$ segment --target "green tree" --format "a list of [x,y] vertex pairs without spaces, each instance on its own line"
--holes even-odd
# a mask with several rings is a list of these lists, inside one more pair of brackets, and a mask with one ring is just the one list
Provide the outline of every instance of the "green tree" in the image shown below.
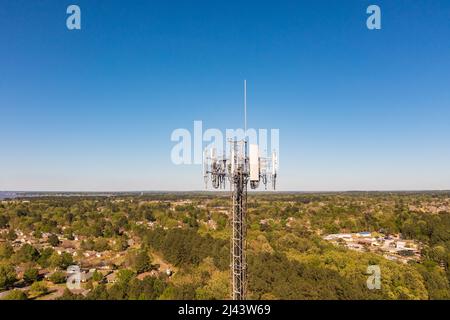
[[102,273],[101,273],[96,270],[93,274],[92,279],[94,280],[92,281],[100,282],[103,278],[103,277]]
[[134,267],[135,271],[139,274],[151,270],[152,266],[152,262],[146,250],[142,250],[135,256]]
[[6,243],[0,243],[0,259],[7,259],[11,257],[13,255],[14,251],[13,247],[9,243],[5,242]]
[[206,285],[196,290],[196,299],[207,300],[227,299],[229,295],[229,277],[227,271],[214,271],[211,276]]
[[8,223],[9,221],[8,217],[4,215],[0,215],[0,229],[6,228],[8,227]]
[[59,284],[67,282],[66,281],[66,276],[65,272],[59,271],[55,271],[54,273],[50,275],[49,280],[55,284]]
[[94,244],[94,250],[100,252],[104,251],[109,250],[109,243],[108,239],[100,238],[96,240]]
[[36,248],[29,244],[25,244],[15,253],[15,257],[18,262],[32,262],[36,261],[39,257],[39,252]]
[[73,258],[69,253],[65,252],[59,254],[56,252],[54,252],[49,259],[49,263],[51,267],[65,269],[69,266],[73,264]]
[[136,274],[132,270],[128,269],[123,269],[117,272],[117,282],[121,284],[127,284],[134,278]]
[[[75,294],[71,292],[68,288],[65,288],[62,296],[57,299],[58,300],[83,300],[84,298],[84,296],[80,294]],[[96,300],[92,298],[91,298],[91,300]]]
[[27,300],[27,296],[25,292],[24,291],[15,289],[8,293],[3,299],[4,300]]
[[39,271],[35,268],[27,268],[24,273],[23,278],[26,283],[32,283],[38,280],[39,275]]
[[446,261],[447,257],[447,252],[444,246],[437,245],[432,248],[429,254],[431,259],[436,262],[439,263]]
[[14,268],[11,264],[2,263],[1,265],[0,263],[0,287],[1,289],[5,289],[9,287],[14,284],[17,280],[16,275]]
[[59,237],[54,234],[51,234],[48,238],[48,240],[49,244],[53,247],[57,247],[60,243]]
[[100,284],[97,286],[90,292],[89,293],[86,298],[89,300],[107,300],[112,298],[109,295],[109,289],[108,291],[106,285],[102,284]]
[[32,284],[30,288],[30,293],[31,293],[36,297],[47,294],[48,292],[48,288],[46,284],[45,283],[41,281],[37,281]]
[[425,281],[425,285],[428,291],[431,300],[435,300],[450,299],[450,287],[444,271],[434,262],[430,261],[426,261],[422,264],[417,266]]
[[46,268],[50,265],[49,258],[56,252],[51,248],[44,248],[41,252],[37,262],[41,267]]

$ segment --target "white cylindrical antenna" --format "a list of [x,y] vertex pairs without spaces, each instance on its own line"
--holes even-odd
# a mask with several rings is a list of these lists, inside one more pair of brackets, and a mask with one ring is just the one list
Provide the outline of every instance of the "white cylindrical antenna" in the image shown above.
[[235,173],[236,160],[235,157],[235,151],[233,147],[231,150],[231,174],[234,175]]
[[206,173],[205,166],[205,157],[206,149],[204,149],[202,153],[202,172],[204,175],[205,177],[205,171]]
[[272,175],[276,175],[278,170],[278,162],[277,155],[275,151],[273,151],[272,156]]

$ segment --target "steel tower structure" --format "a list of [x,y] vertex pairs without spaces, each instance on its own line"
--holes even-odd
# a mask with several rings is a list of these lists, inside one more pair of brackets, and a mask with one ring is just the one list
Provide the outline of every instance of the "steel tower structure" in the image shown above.
[[[232,231],[230,247],[231,262],[232,296],[233,300],[244,300],[246,296],[247,286],[246,243],[247,194],[247,184],[249,178],[247,164],[247,157],[244,157],[244,161],[237,161],[238,165],[235,171],[235,174],[231,176],[232,210]],[[239,143],[233,140],[232,147],[234,150],[233,154],[239,155]],[[247,141],[242,142],[245,151],[246,149]]]
[[[225,189],[227,180],[229,180],[231,191],[232,208],[231,213],[231,225],[232,233],[230,239],[231,296],[233,300],[245,300],[247,292],[246,238],[247,218],[247,187],[250,181],[251,189],[257,189],[261,181],[267,188],[267,183],[270,178],[274,189],[277,175],[277,156],[274,151],[271,158],[263,158],[259,156],[259,152],[258,145],[250,144],[250,149],[245,135],[244,139],[240,140],[234,139],[228,141],[230,145],[230,153],[228,157],[217,157],[215,149],[205,150],[203,158],[203,169],[205,184],[210,180],[214,189]],[[244,80],[244,110],[245,118],[244,123],[245,133],[247,132],[246,119],[246,83]]]

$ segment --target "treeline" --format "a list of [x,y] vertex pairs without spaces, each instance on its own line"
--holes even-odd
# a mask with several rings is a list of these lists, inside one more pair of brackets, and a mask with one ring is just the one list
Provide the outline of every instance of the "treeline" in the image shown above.
[[106,285],[100,281],[92,285],[91,291],[85,296],[79,294],[75,294],[66,289],[63,295],[59,300],[154,300],[159,299],[167,287],[167,282],[164,278],[148,276],[141,280],[136,277],[136,273],[128,269],[118,271],[117,280],[113,285],[109,286]]
[[269,254],[269,252],[257,255],[251,255],[249,259],[249,289],[252,299],[282,299],[286,300],[293,299],[315,299],[339,300],[370,299],[383,298],[377,292],[371,293],[367,288],[364,281],[360,282],[350,279],[342,277],[337,271],[324,268],[310,264],[305,264],[290,260],[282,253]]
[[[351,193],[325,194],[249,194],[248,264],[249,276],[248,292],[250,298],[259,299],[450,299],[450,211],[433,212],[411,209],[415,207],[427,208],[427,204],[448,203],[449,193]],[[126,260],[115,284],[94,283],[86,299],[223,299],[229,297],[229,248],[227,216],[219,212],[230,205],[228,197],[198,195],[186,197],[193,201],[176,205],[163,201],[148,203],[140,200],[179,199],[171,196],[148,195],[143,197],[105,198],[63,198],[33,199],[28,203],[0,203],[0,229],[4,229],[2,236],[7,240],[0,247],[0,287],[6,288],[17,280],[14,267],[20,264],[27,267],[25,279],[30,282],[35,278],[37,269],[52,267],[63,269],[72,261],[69,255],[59,255],[51,248],[38,250],[26,244],[14,251],[10,244],[15,240],[15,230],[32,231],[38,239],[42,233],[63,234],[70,240],[75,234],[85,236],[81,244],[81,250],[127,250]],[[328,233],[371,231],[386,233],[401,233],[403,237],[420,241],[423,245],[422,252],[423,258],[420,263],[401,264],[370,253],[359,253],[336,247],[323,240],[321,236]],[[146,253],[156,252],[177,269],[173,276],[139,279],[136,274],[153,269],[152,263]],[[368,290],[366,286],[366,269],[371,263],[382,267],[382,290]],[[128,248],[129,239],[139,239],[140,250]],[[82,297],[65,292],[63,299],[81,299]],[[217,223],[216,229],[205,226],[211,218]],[[56,247],[58,239],[53,236],[47,242]],[[151,230],[146,222],[158,222]]]
[[[364,193],[310,194],[256,195],[251,198],[252,204],[249,208],[250,231],[249,238],[251,244],[250,250],[267,255],[263,260],[259,254],[253,265],[258,271],[251,272],[251,276],[260,274],[262,268],[274,262],[274,254],[286,253],[290,260],[295,259],[303,263],[307,262],[305,270],[312,267],[316,275],[326,277],[323,273],[330,275],[330,270],[353,270],[359,279],[357,283],[364,283],[364,266],[361,262],[371,255],[363,252],[356,257],[354,252],[327,245],[324,241],[314,235],[368,231],[389,234],[401,234],[402,238],[418,240],[421,244],[422,258],[419,263],[411,261],[409,265],[388,262],[383,258],[377,262],[392,274],[393,279],[399,276],[402,280],[392,281],[385,284],[383,299],[450,299],[450,193]],[[263,279],[260,286],[251,285],[256,289],[257,297],[271,293],[277,298],[288,298],[284,291],[274,294],[271,283]],[[369,296],[365,296],[366,290],[359,291],[358,287],[353,286],[345,292],[352,292],[352,297],[365,299],[376,297],[379,292],[370,292]],[[335,295],[339,290],[336,285],[332,290],[316,291],[329,298],[332,291],[332,298],[343,299],[346,295]],[[341,278],[336,274],[335,281],[351,284],[355,277],[342,277],[345,271],[339,271]],[[290,263],[283,262],[287,267],[279,266],[282,282],[286,275],[282,272],[287,268],[291,269]],[[303,282],[299,281],[294,287],[305,285],[308,280],[307,273],[302,273]],[[284,285],[278,280],[274,280],[274,290]],[[413,278],[414,287],[407,284]],[[293,278],[289,282],[296,283]],[[277,279],[277,274],[271,277]],[[414,292],[413,287],[419,288]],[[296,273],[291,270],[290,274]]]
[[143,242],[156,250],[161,252],[167,261],[177,266],[193,265],[197,265],[203,260],[208,257],[212,257],[216,266],[221,270],[228,268],[229,262],[229,241],[214,238],[209,235],[201,236],[198,234],[196,229],[173,229],[165,230],[161,228],[156,229],[148,231],[143,235]]

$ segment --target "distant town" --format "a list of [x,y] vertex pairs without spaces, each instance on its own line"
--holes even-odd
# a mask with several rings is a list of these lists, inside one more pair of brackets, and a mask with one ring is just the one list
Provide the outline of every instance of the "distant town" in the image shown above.
[[401,234],[391,235],[386,235],[376,232],[359,232],[357,233],[345,233],[331,234],[323,237],[324,239],[333,243],[333,244],[345,246],[346,248],[362,252],[372,252],[377,253],[390,260],[406,263],[411,260],[418,261],[421,259],[420,249],[421,245],[417,241],[402,239]]

